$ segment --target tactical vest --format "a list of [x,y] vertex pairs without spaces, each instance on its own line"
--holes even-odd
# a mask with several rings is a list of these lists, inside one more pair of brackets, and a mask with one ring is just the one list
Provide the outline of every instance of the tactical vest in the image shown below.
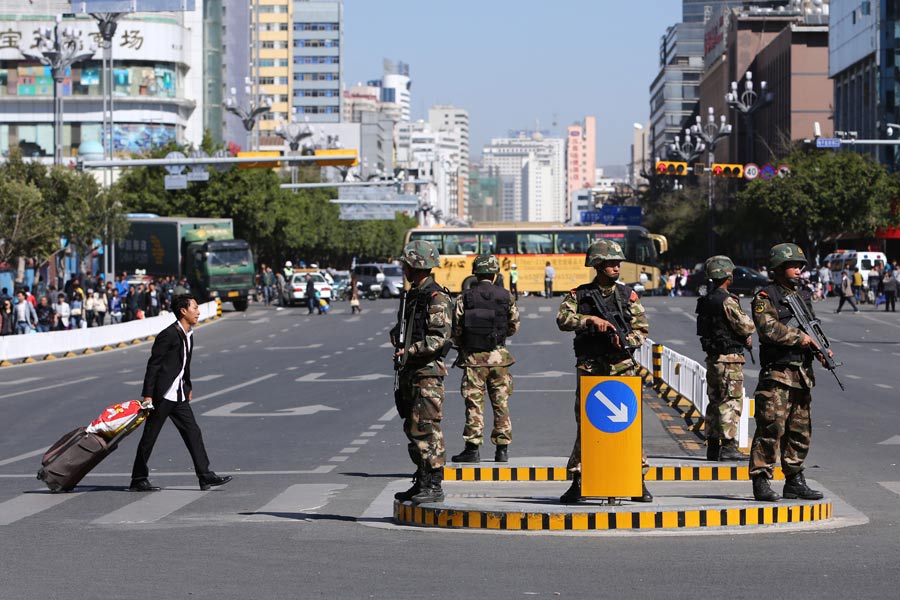
[[463,323],[463,347],[468,351],[488,351],[505,344],[510,304],[510,295],[506,290],[495,285],[482,285],[478,284],[463,293],[464,318]]
[[[631,315],[628,306],[632,291],[629,286],[616,284],[614,293],[603,298],[594,282],[588,284],[584,284],[575,289],[575,294],[578,313],[583,315],[600,316],[593,299],[590,294],[591,290],[597,290],[597,295],[607,310],[617,312],[623,316],[626,321],[630,321]],[[589,328],[576,331],[574,342],[574,349],[576,358],[579,362],[590,359],[617,357],[627,358],[629,353],[615,346],[609,333],[601,333]]]
[[706,296],[698,299],[696,312],[697,316],[697,331],[703,351],[712,356],[730,354],[743,354],[744,340],[737,335],[730,326],[725,313],[724,302],[732,296],[720,286]]
[[[760,349],[760,363],[762,368],[781,365],[801,364],[811,359],[811,353],[803,348],[770,343],[761,340]],[[778,284],[773,283],[764,288],[765,292],[775,306],[778,316],[778,321],[784,325],[796,327],[797,323],[788,307],[784,301],[784,293]],[[805,288],[800,288],[798,293],[812,314],[811,297],[811,292]]]
[[[448,293],[448,291],[431,279],[427,284],[421,287],[409,289],[406,296],[406,307],[407,315],[413,314],[413,319],[411,323],[411,329],[408,333],[409,339],[409,345],[424,341],[427,332],[428,320],[428,308],[435,292],[443,292]],[[450,343],[448,342],[442,352],[441,357],[446,356],[450,349]]]

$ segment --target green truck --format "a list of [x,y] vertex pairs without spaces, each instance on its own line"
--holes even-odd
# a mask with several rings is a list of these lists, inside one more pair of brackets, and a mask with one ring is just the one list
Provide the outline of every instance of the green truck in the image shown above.
[[187,278],[193,294],[200,303],[219,298],[224,302],[230,301],[237,311],[247,310],[249,296],[255,292],[254,260],[248,242],[234,238],[232,218],[218,218],[160,217],[150,214],[134,214],[127,217],[131,227],[125,239],[118,241],[115,248],[115,271],[133,273],[139,269],[154,277],[170,275]]

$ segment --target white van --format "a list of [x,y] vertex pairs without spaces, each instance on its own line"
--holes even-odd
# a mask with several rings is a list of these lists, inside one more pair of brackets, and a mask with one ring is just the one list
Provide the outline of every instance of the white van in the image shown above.
[[824,259],[830,263],[832,272],[837,275],[834,281],[840,281],[840,272],[845,269],[852,275],[856,268],[858,267],[862,276],[864,286],[867,286],[869,272],[877,266],[881,267],[882,271],[887,262],[886,256],[883,252],[870,251],[844,250],[829,255]]

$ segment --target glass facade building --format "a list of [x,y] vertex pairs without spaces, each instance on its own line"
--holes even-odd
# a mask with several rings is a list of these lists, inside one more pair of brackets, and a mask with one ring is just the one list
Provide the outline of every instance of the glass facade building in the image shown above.
[[298,116],[312,123],[338,123],[341,119],[342,44],[343,40],[343,3],[339,0],[295,0],[293,5],[292,42],[292,71],[291,104]]

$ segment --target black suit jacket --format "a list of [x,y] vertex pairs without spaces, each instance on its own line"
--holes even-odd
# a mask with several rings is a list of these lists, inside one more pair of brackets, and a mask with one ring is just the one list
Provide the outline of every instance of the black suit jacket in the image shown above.
[[[155,401],[161,399],[172,385],[181,370],[184,359],[185,336],[177,322],[169,326],[158,334],[154,342],[147,365],[143,384],[142,397],[151,397]],[[192,389],[190,371],[193,342],[193,337],[188,352],[183,382],[184,395],[186,400]]]

